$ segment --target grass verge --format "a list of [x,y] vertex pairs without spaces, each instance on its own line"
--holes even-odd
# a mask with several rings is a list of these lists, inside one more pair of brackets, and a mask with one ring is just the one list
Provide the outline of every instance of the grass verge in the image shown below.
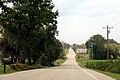
[[119,74],[108,72],[97,70],[93,70],[101,73],[102,73],[111,77],[117,79],[115,80],[120,80],[120,74]]
[[[7,65],[6,68],[6,74],[13,73],[14,72],[18,72],[15,70],[11,69],[11,67]],[[4,67],[3,65],[0,65],[0,75],[5,73],[3,73]]]
[[80,66],[84,68],[85,68],[86,64],[87,60],[88,61],[87,57],[86,56],[85,58],[86,54],[85,55],[81,54],[81,55],[78,54],[76,56],[75,55],[76,61],[79,65]]
[[[6,74],[9,74],[9,73],[14,73],[14,72],[24,71],[24,70],[39,69],[39,68],[46,68],[49,67],[49,66],[43,66],[39,64],[36,64],[36,65],[23,65],[23,64],[12,64],[12,68],[9,65],[6,66]],[[58,66],[62,64],[67,60],[67,57],[65,57],[61,59],[59,59],[55,61],[54,64],[55,66]],[[3,73],[4,67],[3,65],[0,65],[0,75],[5,74]],[[52,66],[50,66],[51,68]],[[14,68],[13,70],[12,68]],[[14,70],[14,69],[16,69]]]
[[[86,68],[86,62],[89,61],[99,61],[97,60],[90,60],[87,58],[83,57],[83,55],[76,54],[78,55],[75,56],[76,60],[76,61],[79,65],[80,66],[84,68]],[[91,70],[93,70],[104,74],[116,79],[116,80],[120,80],[120,74],[113,73],[109,72],[102,71],[94,69]]]
[[58,66],[64,63],[67,59],[67,57],[64,57],[64,58],[56,60],[54,63],[54,65]]

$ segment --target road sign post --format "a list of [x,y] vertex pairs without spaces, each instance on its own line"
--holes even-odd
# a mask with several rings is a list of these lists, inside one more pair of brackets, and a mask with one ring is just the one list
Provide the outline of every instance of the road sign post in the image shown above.
[[4,62],[4,75],[6,72],[6,64]]

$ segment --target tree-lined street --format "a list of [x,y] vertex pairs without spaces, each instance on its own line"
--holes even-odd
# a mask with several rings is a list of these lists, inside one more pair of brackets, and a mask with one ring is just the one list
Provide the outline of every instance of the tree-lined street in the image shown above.
[[112,78],[100,73],[87,69],[86,69],[79,67],[80,66],[76,63],[75,58],[75,54],[73,50],[71,49],[70,48],[68,55],[67,54],[68,58],[68,59],[63,65],[56,67],[49,68],[39,69],[27,71],[20,72],[4,75],[0,75],[0,80],[116,80]]

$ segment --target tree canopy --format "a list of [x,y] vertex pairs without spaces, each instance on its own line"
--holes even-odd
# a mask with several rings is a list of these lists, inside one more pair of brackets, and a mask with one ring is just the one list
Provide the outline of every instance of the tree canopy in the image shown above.
[[[90,55],[91,60],[92,58],[95,59],[107,59],[107,45],[106,41],[107,41],[105,38],[98,34],[97,35],[93,35],[86,43],[86,44],[87,49],[89,49],[91,50]],[[109,39],[109,44],[108,48],[109,52],[109,57],[110,59],[114,59],[118,58],[118,54],[120,49],[119,46],[119,44],[113,39]]]
[[[105,47],[104,46],[105,41],[104,37],[100,36],[102,35],[96,34],[98,35],[93,35],[86,43],[86,47],[89,48],[93,48],[93,52],[92,50],[93,54],[91,52],[91,56],[93,57],[93,59],[106,59]],[[92,56],[92,55],[93,55],[94,56]]]
[[[34,63],[41,62],[40,60],[41,60],[46,57],[46,61],[50,55],[52,56],[51,60],[50,62],[54,61],[59,55],[60,54],[62,49],[61,48],[62,46],[60,42],[55,37],[55,35],[58,35],[57,26],[57,21],[58,11],[53,12],[54,5],[51,0],[1,0],[0,2],[0,6],[2,10],[2,11],[0,14],[0,24],[1,26],[0,31],[2,35],[5,39],[7,39],[9,45],[13,48],[14,48],[21,58],[20,57],[20,62],[23,63],[25,63],[25,59],[27,58],[29,60],[30,64],[32,59]],[[12,3],[12,7],[7,6],[8,3]],[[52,55],[50,54],[53,54],[53,56]],[[54,58],[52,57],[54,56]]]

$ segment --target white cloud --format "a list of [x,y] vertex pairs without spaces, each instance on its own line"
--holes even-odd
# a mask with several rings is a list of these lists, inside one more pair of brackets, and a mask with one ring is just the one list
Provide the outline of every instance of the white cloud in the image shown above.
[[74,9],[76,5],[82,4],[81,3],[85,0],[53,0],[54,5],[55,3],[56,9],[58,9],[61,16],[64,16],[71,15],[70,11]]
[[[82,43],[89,39],[92,35],[97,34],[102,34],[105,38],[106,36],[106,30],[105,30],[101,28],[110,24],[110,26],[111,26],[117,22],[120,21],[120,17],[119,13],[118,16],[116,18],[112,19],[112,18],[115,14],[119,12],[120,14],[120,1],[118,0],[70,0],[52,0],[55,2],[56,8],[57,9],[59,9],[60,15],[60,17],[58,19],[59,24],[58,25],[59,34],[58,38],[67,42],[72,43]],[[111,30],[111,32],[110,37],[113,38],[119,42],[120,42],[119,38],[117,37],[119,33],[119,28],[117,27],[113,27],[116,29]]]

